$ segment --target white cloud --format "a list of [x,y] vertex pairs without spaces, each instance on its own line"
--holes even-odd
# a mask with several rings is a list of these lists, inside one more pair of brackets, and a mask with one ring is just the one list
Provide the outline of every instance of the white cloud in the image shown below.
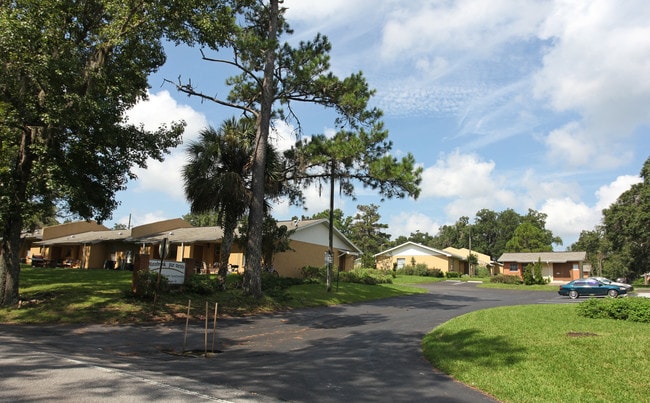
[[419,2],[403,3],[388,16],[383,31],[381,56],[386,59],[399,60],[404,57],[412,57],[423,54],[446,52],[467,54],[469,51],[474,57],[488,54],[495,47],[500,46],[515,39],[524,39],[532,36],[549,6],[547,3],[535,1],[518,2],[516,6],[508,0],[498,0],[487,2],[480,0],[467,0],[451,2]]
[[591,230],[600,221],[600,213],[594,208],[589,206],[582,202],[576,202],[568,197],[559,199],[555,198],[548,199],[542,206],[540,211],[547,214],[546,228],[551,230],[553,234],[562,238],[564,249],[577,240],[580,230]]
[[400,236],[404,236],[408,237],[411,233],[415,233],[417,231],[430,233],[430,235],[434,235],[438,232],[440,225],[436,223],[428,216],[420,213],[406,212],[402,212],[394,216],[390,217],[388,225],[389,225],[389,231],[393,240]]
[[[574,156],[581,150],[587,151],[580,158],[571,160],[571,163],[607,168],[621,164],[632,155],[623,142],[633,134],[636,128],[650,124],[647,106],[650,102],[650,82],[641,78],[650,75],[650,26],[647,22],[650,17],[650,11],[645,0],[621,2],[598,0],[590,2],[559,1],[555,3],[555,12],[548,15],[539,37],[553,41],[543,60],[543,68],[535,75],[535,93],[538,98],[547,99],[554,110],[561,112],[574,112],[580,114],[582,121],[577,124],[573,123],[550,133],[548,142],[551,153],[566,152],[572,140],[580,145],[570,153]],[[567,138],[560,139],[560,134]]]
[[473,197],[491,193],[495,189],[494,181],[491,177],[496,164],[493,161],[487,162],[480,161],[479,156],[472,154],[461,154],[459,150],[455,151],[447,155],[444,160],[438,160],[435,165],[427,168],[423,171],[422,192],[421,197]]
[[608,207],[624,192],[630,189],[632,185],[641,181],[639,177],[629,175],[625,176],[620,176],[613,182],[609,184],[601,186],[595,193],[597,200],[592,207],[583,202],[575,201],[569,197],[555,197],[547,199],[539,210],[547,215],[546,227],[551,230],[554,234],[563,238],[565,248],[577,240],[582,230],[592,230],[601,223],[602,217],[602,210]]
[[[197,138],[200,131],[209,125],[206,117],[189,106],[180,104],[172,98],[168,91],[162,91],[156,94],[149,94],[149,99],[141,102],[128,112],[129,122],[136,124],[143,124],[146,130],[155,130],[163,124],[169,125],[172,121],[185,121],[187,125],[183,134],[184,144]],[[162,163],[149,158],[146,169],[136,169],[135,172],[138,178],[132,185],[135,192],[142,192],[159,191],[180,200],[184,200],[184,193],[181,175],[182,167],[185,163],[185,146],[181,145],[166,156]]]
[[617,177],[615,181],[607,185],[601,186],[596,193],[598,201],[595,207],[600,211],[611,206],[618,198],[621,194],[630,189],[632,185],[643,182],[639,176],[625,175]]
[[295,144],[296,140],[296,130],[294,126],[287,123],[283,121],[277,121],[273,122],[272,130],[269,136],[269,143],[274,146],[277,150],[281,152],[289,149]]
[[445,208],[445,215],[450,219],[455,220],[462,216],[472,217],[478,210],[485,208],[497,208],[504,205],[512,207],[518,201],[505,178],[495,175],[496,162],[492,161],[482,161],[477,154],[462,154],[459,150],[455,150],[443,159],[439,159],[435,165],[424,169],[421,186],[421,199],[434,198],[443,198],[452,199]]
[[593,157],[597,155],[597,151],[593,142],[585,142],[586,133],[578,122],[570,122],[561,128],[551,131],[545,140],[549,155],[553,163],[561,161],[565,164],[575,166],[579,166],[587,164]]
[[293,21],[302,21],[311,23],[316,22],[321,22],[325,20],[329,20],[334,17],[338,19],[340,18],[345,19],[354,17],[358,11],[375,4],[375,2],[370,0],[357,0],[353,2],[346,0],[310,1],[298,0],[285,0],[283,6],[288,9],[286,14],[287,18]]
[[184,142],[197,138],[199,131],[207,127],[208,123],[206,118],[202,113],[195,111],[191,106],[179,104],[168,91],[164,90],[154,94],[150,93],[147,100],[140,102],[128,111],[127,115],[129,123],[138,124],[143,124],[146,130],[155,130],[163,124],[169,125],[172,121],[185,121],[187,125],[183,137]]

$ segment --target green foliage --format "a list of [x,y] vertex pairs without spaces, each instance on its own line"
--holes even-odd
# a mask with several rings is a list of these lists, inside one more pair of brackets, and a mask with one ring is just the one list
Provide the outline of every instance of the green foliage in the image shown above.
[[445,275],[446,278],[459,278],[461,277],[461,273],[457,272],[446,272]]
[[312,280],[325,281],[327,276],[327,267],[325,266],[318,267],[314,266],[306,266],[301,268],[300,267],[300,272],[303,279]]
[[159,276],[158,271],[154,270],[150,271],[148,270],[140,270],[137,274],[135,284],[135,289],[134,296],[143,299],[153,299],[157,289],[160,294],[163,294],[169,292],[170,288],[169,282],[165,276]]
[[646,241],[650,238],[650,188],[650,156],[645,162],[641,170],[642,182],[635,184],[628,190],[620,195],[616,202],[603,211],[603,224],[605,231],[605,237],[611,246],[611,255],[605,263],[614,258],[616,263],[609,265],[613,269],[610,275],[615,273],[621,275],[621,265],[626,269],[625,275],[636,277],[646,272],[650,272],[650,242]]
[[[164,64],[163,36],[178,42],[189,40],[199,26],[211,29],[210,40],[214,45],[224,43],[232,28],[232,9],[224,4],[207,4],[200,0],[189,0],[171,7],[165,2],[124,2],[106,0],[89,2],[63,1],[3,1],[0,7],[0,129],[1,154],[0,161],[0,221],[2,249],[8,251],[0,262],[0,305],[15,303],[18,297],[19,275],[17,256],[21,230],[36,221],[50,216],[55,206],[64,213],[86,219],[107,220],[118,205],[117,195],[135,175],[134,168],[146,168],[149,159],[162,161],[168,150],[180,144],[185,122],[162,125],[156,130],[146,130],[139,122],[133,123],[125,119],[127,111],[147,96],[148,76]],[[201,13],[210,11],[209,17]],[[228,26],[216,28],[222,23]]]
[[533,271],[533,264],[529,264],[524,267],[523,276],[523,283],[526,285],[531,285],[535,284],[534,272]]
[[392,275],[384,271],[373,269],[361,268],[363,269],[354,269],[348,272],[339,272],[339,279],[341,282],[371,285],[384,284],[393,284]]
[[498,274],[498,275],[490,277],[490,281],[491,283],[512,284],[522,284],[523,282],[519,277],[519,276],[514,275],[510,275]]
[[421,263],[416,265],[406,266],[397,270],[395,274],[402,275],[414,276],[433,277],[440,278],[444,277],[444,273],[439,269],[429,269],[427,265]]
[[[333,218],[334,227],[338,229],[344,236],[350,238],[351,234],[349,229],[354,217],[345,217],[344,213],[341,209],[335,208],[333,211]],[[309,217],[302,216],[302,219],[307,220],[325,219],[329,220],[330,216],[329,209],[316,213]]]
[[532,222],[526,221],[517,227],[512,238],[507,242],[505,247],[508,252],[549,252],[553,250],[553,248],[548,236],[548,232],[545,230],[536,226]]
[[[385,141],[385,132],[380,121],[381,111],[368,105],[373,94],[361,72],[340,79],[330,71],[330,57],[331,45],[325,36],[318,34],[311,40],[301,41],[294,46],[288,42],[283,42],[283,36],[293,33],[284,16],[286,9],[280,6],[281,1],[271,0],[267,2],[247,2],[234,9],[239,13],[233,19],[239,26],[231,32],[227,46],[234,58],[225,61],[220,55],[211,58],[208,49],[204,53],[204,60],[234,69],[234,75],[226,80],[231,89],[227,97],[217,98],[212,90],[201,91],[190,82],[171,82],[180,92],[233,108],[255,118],[256,134],[254,143],[261,151],[254,154],[251,163],[251,188],[246,258],[253,268],[247,275],[245,290],[256,298],[261,298],[261,283],[257,275],[262,258],[261,233],[264,219],[265,183],[267,179],[265,148],[268,142],[272,119],[291,121],[297,119],[295,103],[310,103],[335,110],[337,117],[333,123],[338,128],[351,128],[353,132],[341,131],[333,142],[346,146],[339,139],[349,136],[349,144],[353,149],[351,154],[331,153],[323,154],[328,157],[349,156],[351,160],[336,160],[355,169],[362,167],[368,174],[369,182],[356,178],[365,185],[380,189],[386,197],[399,196],[406,192],[416,192],[421,168],[415,167],[413,156],[409,155],[399,164],[387,152],[377,156],[377,151],[390,150],[390,143]],[[293,166],[287,170],[283,179],[292,180],[295,184],[306,177],[300,174],[305,166],[324,163],[316,158],[303,158],[294,153]],[[199,44],[216,51],[223,51],[210,42],[212,26],[199,30],[194,37]],[[288,194],[291,202],[299,204],[305,201],[299,187]],[[339,183],[346,194],[352,191],[352,180]],[[377,146],[370,148],[357,148],[369,143]],[[398,173],[395,169],[396,165],[406,169]],[[363,155],[374,156],[366,161]],[[336,173],[347,174],[339,168]]]
[[388,225],[380,222],[381,217],[378,212],[379,206],[373,204],[368,205],[357,205],[358,211],[349,227],[349,239],[364,252],[361,257],[363,267],[374,267],[375,263],[374,254],[381,252],[382,245],[388,244],[391,235],[382,231],[388,227]]
[[184,286],[187,291],[202,295],[208,295],[213,293],[219,289],[218,281],[214,278],[208,275],[194,274],[184,283]]
[[578,315],[589,318],[596,319],[610,319],[625,320],[635,322],[650,323],[650,299],[638,297],[627,297],[625,298],[607,298],[601,299],[591,298],[579,304],[577,311]]
[[479,277],[486,278],[491,276],[491,272],[490,271],[487,267],[483,266],[480,266],[476,267],[476,276]]
[[538,260],[539,261],[533,264],[529,264],[524,267],[523,277],[523,281],[525,285],[536,285],[534,284],[542,285],[547,283],[547,281],[542,275],[542,263]]

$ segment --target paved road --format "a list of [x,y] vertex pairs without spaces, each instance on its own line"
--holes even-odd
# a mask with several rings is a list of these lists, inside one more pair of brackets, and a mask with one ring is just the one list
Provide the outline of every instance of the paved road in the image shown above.
[[[423,357],[420,347],[423,336],[433,328],[453,317],[475,310],[506,305],[570,302],[553,292],[532,292],[482,289],[467,283],[445,282],[426,285],[430,293],[343,306],[299,310],[280,314],[218,320],[214,356],[181,354],[185,338],[185,350],[204,351],[204,323],[191,323],[188,335],[184,337],[184,323],[149,326],[2,326],[0,332],[0,401],[28,402],[39,401],[160,401],[179,402],[203,400],[229,402],[264,402],[287,401],[304,402],[379,401],[402,402],[494,402],[492,398],[463,385],[436,371]],[[212,336],[210,332],[207,346],[211,350]]]

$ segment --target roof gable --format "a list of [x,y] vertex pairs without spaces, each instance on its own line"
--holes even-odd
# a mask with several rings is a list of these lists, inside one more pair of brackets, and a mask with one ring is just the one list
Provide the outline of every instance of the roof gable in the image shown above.
[[403,255],[416,256],[420,255],[433,256],[439,256],[452,257],[451,253],[433,248],[410,241],[409,241],[402,244],[379,253],[373,255],[376,257],[385,255],[394,256]]
[[[288,229],[293,232],[290,236],[291,240],[299,241],[324,246],[329,246],[329,221],[326,219],[318,219],[314,220],[299,220],[277,221],[278,226],[286,225]],[[333,227],[333,247],[341,250],[345,250],[357,253],[363,252],[346,237],[335,227]]]

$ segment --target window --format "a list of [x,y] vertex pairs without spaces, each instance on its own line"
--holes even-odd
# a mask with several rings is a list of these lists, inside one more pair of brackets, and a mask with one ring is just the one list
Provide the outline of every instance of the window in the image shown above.
[[397,258],[397,267],[398,269],[402,269],[405,265],[405,258]]
[[514,272],[519,271],[518,263],[510,263],[509,266],[509,271]]

